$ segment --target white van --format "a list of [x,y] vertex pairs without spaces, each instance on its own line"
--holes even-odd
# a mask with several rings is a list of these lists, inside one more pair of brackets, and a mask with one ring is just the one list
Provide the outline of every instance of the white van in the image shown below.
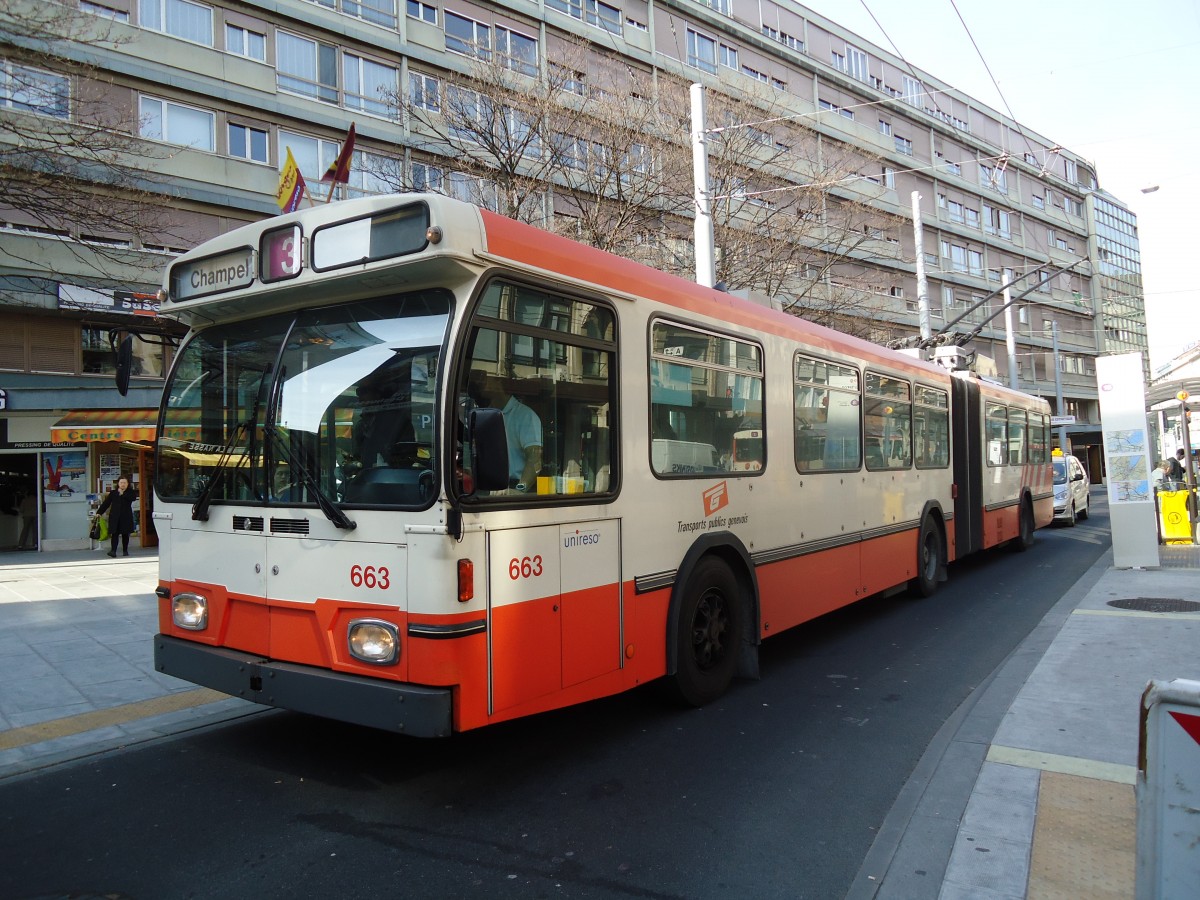
[[666,439],[653,439],[652,444],[652,465],[655,472],[662,474],[690,474],[717,471],[720,466],[716,449],[712,444]]

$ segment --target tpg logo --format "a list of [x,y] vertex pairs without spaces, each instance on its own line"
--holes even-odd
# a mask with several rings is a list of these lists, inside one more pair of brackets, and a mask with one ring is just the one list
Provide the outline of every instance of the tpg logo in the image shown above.
[[703,492],[703,497],[705,516],[708,517],[714,514],[726,506],[729,502],[729,498],[727,488],[727,482],[724,481]]

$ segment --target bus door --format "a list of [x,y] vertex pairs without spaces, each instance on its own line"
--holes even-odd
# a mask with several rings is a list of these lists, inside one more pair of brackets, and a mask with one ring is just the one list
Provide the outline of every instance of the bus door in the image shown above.
[[504,710],[618,670],[621,666],[622,629],[620,583],[620,520],[605,520],[491,531],[487,540],[489,662],[492,712]]
[[951,382],[953,394],[953,473],[957,490],[954,503],[955,557],[961,558],[983,547],[983,448],[980,389],[976,383],[955,377]]

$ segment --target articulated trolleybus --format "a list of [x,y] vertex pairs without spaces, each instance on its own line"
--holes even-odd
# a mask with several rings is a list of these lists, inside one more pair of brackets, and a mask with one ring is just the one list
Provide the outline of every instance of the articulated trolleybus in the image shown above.
[[162,311],[191,325],[164,389],[154,483],[160,549],[158,671],[264,704],[420,736],[444,735],[614,694],[658,678],[688,704],[702,705],[723,693],[735,675],[755,676],[760,640],[869,595],[904,589],[929,595],[960,556],[1006,543],[1023,549],[1054,513],[1045,401],[923,362],[543,232],[446,197],[411,193],[334,203],[239,228],[178,258],[168,269]]

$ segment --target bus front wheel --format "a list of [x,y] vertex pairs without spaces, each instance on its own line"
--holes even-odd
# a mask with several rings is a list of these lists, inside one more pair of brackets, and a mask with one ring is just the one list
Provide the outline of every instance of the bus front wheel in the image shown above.
[[671,691],[685,704],[699,707],[717,698],[728,688],[735,671],[744,628],[740,605],[740,592],[737,580],[727,565],[714,558],[707,558],[700,561],[691,574],[682,595],[675,638],[677,655],[677,670],[670,680]]

